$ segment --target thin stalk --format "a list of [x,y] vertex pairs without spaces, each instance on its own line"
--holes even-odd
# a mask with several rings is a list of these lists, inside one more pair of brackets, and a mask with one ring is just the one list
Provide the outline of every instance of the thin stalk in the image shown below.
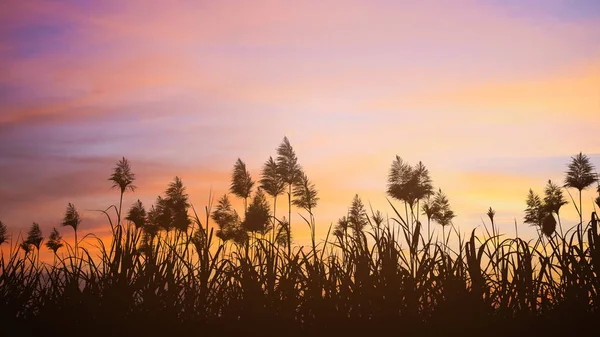
[[288,194],[288,248],[288,255],[290,259],[291,257],[291,204],[292,188],[292,184],[288,184],[289,189]]

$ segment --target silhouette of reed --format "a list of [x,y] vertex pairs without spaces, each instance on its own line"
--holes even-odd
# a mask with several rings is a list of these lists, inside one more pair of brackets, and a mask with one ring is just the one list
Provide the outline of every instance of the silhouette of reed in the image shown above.
[[[177,176],[148,212],[138,199],[123,218],[121,214],[124,191],[133,190],[134,175],[126,158],[119,161],[110,178],[119,190],[119,205],[102,210],[111,226],[113,239],[108,245],[90,233],[70,246],[54,228],[45,246],[55,254],[52,264],[38,260],[44,236],[35,222],[24,240],[9,240],[7,226],[0,221],[0,244],[10,243],[9,253],[0,255],[0,313],[5,331],[18,331],[23,335],[117,335],[164,336],[170,335],[353,336],[372,334],[399,336],[464,335],[518,336],[533,335],[555,336],[586,331],[600,316],[600,240],[598,215],[593,211],[588,222],[557,231],[554,216],[565,203],[561,188],[549,182],[543,200],[530,191],[524,222],[539,228],[539,236],[531,240],[502,236],[494,221],[495,211],[490,207],[487,213],[491,225],[463,236],[454,225],[449,198],[440,189],[435,193],[427,168],[420,162],[414,168],[397,156],[387,181],[391,217],[367,208],[356,194],[346,215],[329,227],[326,237],[317,243],[313,211],[318,205],[318,191],[299,166],[287,137],[278,150],[278,160],[269,159],[264,165],[259,189],[251,196],[253,181],[240,158],[234,166],[231,192],[244,200],[244,215],[240,217],[225,194],[213,209],[212,200],[199,214],[189,201],[182,181]],[[290,212],[287,219],[275,217],[276,198],[287,189],[289,205],[297,206],[300,216],[311,230],[311,247],[292,246]],[[84,223],[74,205],[69,203],[62,223],[77,231]],[[443,226],[442,242],[436,239],[429,227],[433,223]],[[97,246],[101,256],[95,258],[81,242],[88,241]],[[582,185],[569,178],[566,185],[582,191]],[[427,231],[422,227],[419,214],[427,217]],[[272,212],[266,196],[274,198]],[[572,159],[580,163],[584,156]]]

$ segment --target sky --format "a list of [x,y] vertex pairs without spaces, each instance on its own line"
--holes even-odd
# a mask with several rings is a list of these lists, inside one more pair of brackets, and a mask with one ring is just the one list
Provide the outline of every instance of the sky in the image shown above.
[[[513,234],[515,219],[524,234],[534,236],[536,232],[522,223],[528,189],[541,193],[549,178],[562,185],[569,158],[582,151],[600,168],[600,2],[593,0],[328,1],[164,1],[4,0],[0,5],[0,217],[15,237],[36,221],[46,235],[60,223],[67,204],[72,201],[84,216],[80,231],[106,236],[109,228],[102,214],[94,211],[118,202],[118,193],[107,180],[116,162],[123,156],[130,160],[138,189],[125,195],[124,203],[127,207],[139,198],[148,208],[177,174],[182,180],[197,210],[228,191],[233,163],[241,157],[257,181],[263,164],[287,135],[302,166],[319,191],[320,200],[315,212],[318,237],[324,237],[329,225],[345,214],[355,194],[385,214],[393,215],[385,196],[387,173],[396,155],[413,165],[422,161],[429,170],[435,187],[446,193],[456,214],[454,224],[465,232],[482,225],[488,207],[494,208],[501,233]],[[299,221],[294,235],[301,244],[308,239],[309,229]],[[576,223],[575,209],[569,204],[563,214],[563,223]],[[594,189],[584,192],[584,212],[591,212]],[[67,240],[73,239],[69,228],[59,228]],[[300,218],[294,208],[291,223]],[[287,214],[283,201],[278,209]]]

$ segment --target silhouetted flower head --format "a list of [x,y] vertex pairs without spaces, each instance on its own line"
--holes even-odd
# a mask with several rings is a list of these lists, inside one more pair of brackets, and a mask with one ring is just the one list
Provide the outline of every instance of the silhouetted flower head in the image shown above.
[[233,208],[226,193],[219,200],[216,208],[211,217],[219,227],[216,234],[221,240],[226,241],[233,239],[235,228],[239,227],[240,223],[240,218],[238,214]]
[[56,254],[57,250],[63,246],[62,240],[61,236],[56,228],[53,228],[53,229],[49,237],[49,239],[46,245],[47,248],[52,251]]
[[560,208],[568,203],[565,199],[562,192],[561,188],[550,180],[549,180],[544,191],[545,195],[544,199],[544,203],[547,211],[552,212],[559,214]]
[[402,158],[396,155],[396,159],[392,164],[388,177],[388,183],[387,194],[396,199],[406,202],[412,208],[416,201],[423,199],[434,194],[432,182],[429,176],[428,169],[420,161],[416,166],[412,167],[407,163],[402,160]]
[[63,220],[62,225],[64,226],[68,226],[72,227],[76,232],[81,221],[81,218],[78,212],[73,204],[69,203],[66,210]]
[[247,231],[254,232],[258,232],[264,235],[270,228],[270,207],[266,199],[264,194],[260,188],[259,188],[254,197],[252,202],[248,208],[245,219],[242,223],[242,227]]
[[277,149],[277,154],[278,154],[276,163],[279,175],[288,186],[291,186],[298,182],[301,176],[302,169],[298,163],[298,159],[287,137],[284,137],[283,141]]
[[568,171],[566,172],[565,183],[564,187],[571,187],[576,189],[580,191],[586,188],[595,182],[596,182],[597,178],[594,172],[594,168],[590,161],[588,157],[580,152],[580,153],[575,156],[571,157],[571,162],[568,166]]
[[526,206],[525,212],[524,223],[530,224],[532,226],[542,226],[543,219],[546,214],[545,208],[539,196],[530,189],[526,201],[527,208]]
[[231,233],[233,241],[237,244],[245,244],[249,239],[248,233],[240,226],[241,227],[234,228]]
[[127,159],[124,157],[117,162],[117,166],[113,170],[111,177],[107,180],[113,181],[113,188],[118,187],[123,194],[127,190],[134,191],[136,187],[132,184],[135,179],[135,175],[131,170],[130,165]]
[[183,232],[186,232],[191,222],[187,213],[190,204],[188,202],[188,195],[185,191],[185,188],[180,178],[177,175],[174,180],[170,183],[165,193],[165,197],[158,196],[155,204],[147,214],[148,222],[158,227],[170,231],[172,228]]
[[268,194],[273,197],[276,197],[284,192],[285,188],[285,183],[279,171],[277,164],[271,156],[263,166],[260,180],[261,188]]
[[384,220],[382,213],[378,210],[373,213],[371,219],[375,224],[375,226],[379,228],[383,222]]
[[343,218],[338,219],[333,233],[336,237],[341,238],[347,233],[349,226],[350,228],[350,223],[349,219],[345,216],[341,217]]
[[230,192],[239,197],[245,200],[250,197],[251,192],[255,182],[253,181],[249,172],[246,167],[245,163],[239,158],[238,158],[234,166],[230,188]]
[[442,226],[446,226],[452,224],[452,219],[456,216],[454,212],[450,208],[450,204],[448,199],[445,193],[440,189],[439,189],[435,196],[434,201],[436,212],[433,216],[433,219]]
[[353,199],[352,204],[349,210],[348,215],[348,220],[353,231],[356,236],[358,233],[363,232],[364,227],[366,226],[368,222],[364,205],[357,193]]
[[136,228],[140,228],[144,226],[146,222],[146,212],[144,207],[139,199],[132,206],[129,211],[127,217],[125,219],[130,221],[134,224]]
[[439,206],[435,203],[435,198],[428,197],[424,202],[422,207],[422,211],[424,215],[426,215],[428,221],[432,220],[434,216],[438,211],[437,207]]
[[37,249],[39,250],[41,243],[43,239],[42,233],[38,223],[34,222],[28,232],[28,234],[26,242],[32,245]]
[[494,221],[495,212],[490,206],[489,208],[487,214],[490,219],[490,220],[493,225]]
[[310,213],[317,205],[319,198],[317,195],[317,191],[313,183],[310,181],[305,173],[301,172],[298,181],[294,184],[294,188],[293,195],[295,199],[291,202],[296,206],[304,209]]
[[552,214],[547,214],[544,218],[542,222],[542,226],[541,229],[544,234],[549,237],[555,232],[557,223]]

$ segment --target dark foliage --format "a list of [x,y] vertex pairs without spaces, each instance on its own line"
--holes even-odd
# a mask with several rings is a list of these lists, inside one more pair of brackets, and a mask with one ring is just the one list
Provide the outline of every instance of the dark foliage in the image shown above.
[[[127,216],[128,224],[114,227],[112,245],[106,245],[98,238],[86,234],[79,250],[64,249],[60,235],[55,228],[45,245],[55,253],[52,264],[40,261],[35,254],[42,242],[41,230],[36,223],[27,234],[27,239],[17,243],[0,256],[0,313],[5,331],[17,331],[22,335],[61,335],[226,336],[258,335],[265,336],[358,336],[369,335],[425,336],[446,335],[475,336],[561,336],[583,334],[600,316],[600,240],[598,215],[592,212],[589,222],[572,226],[562,235],[556,235],[556,216],[563,205],[555,187],[548,184],[543,201],[530,190],[524,222],[540,227],[540,235],[530,241],[499,234],[494,211],[490,206],[487,215],[492,225],[492,236],[485,225],[464,237],[452,224],[455,216],[446,193],[407,192],[401,199],[411,209],[424,199],[423,213],[441,227],[445,234],[442,242],[424,235],[417,214],[403,216],[390,201],[392,216],[384,216],[378,211],[368,210],[356,194],[347,212],[317,245],[314,240],[315,221],[312,212],[318,200],[314,185],[303,175],[293,183],[295,203],[311,230],[313,244],[309,247],[291,247],[289,219],[274,217],[262,189],[257,190],[242,221],[225,194],[214,209],[207,205],[204,220],[192,209],[182,183],[177,176],[146,214],[140,201],[134,203]],[[418,172],[417,186],[423,191],[429,190],[424,167],[409,168],[397,158],[398,178],[392,180],[402,186],[404,171],[410,172],[408,181]],[[82,219],[74,206],[69,204],[62,223],[77,231]],[[6,241],[6,227],[0,222],[0,243]],[[90,253],[88,241],[98,248],[99,256]],[[265,239],[267,233],[273,234],[273,241]]]

